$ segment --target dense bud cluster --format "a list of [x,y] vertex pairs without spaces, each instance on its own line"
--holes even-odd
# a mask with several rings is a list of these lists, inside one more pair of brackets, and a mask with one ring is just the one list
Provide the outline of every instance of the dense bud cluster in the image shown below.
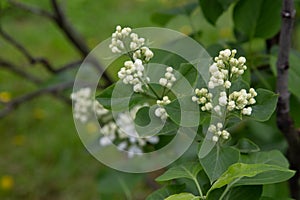
[[214,58],[214,63],[210,66],[209,71],[211,75],[210,80],[208,84],[208,87],[212,89],[218,86],[224,86],[228,90],[231,86],[231,78],[235,76],[236,77],[242,75],[247,68],[246,64],[245,66],[246,61],[245,57],[234,58],[237,52],[236,50],[232,50],[226,49],[227,50],[220,51],[219,56]]
[[142,47],[134,52],[133,54],[133,58],[134,60],[138,59],[145,60],[146,62],[150,61],[150,60],[154,55],[152,51],[147,47],[143,46],[145,47]]
[[195,93],[196,95],[192,97],[192,101],[195,102],[197,102],[200,106],[201,104],[201,110],[204,111],[209,111],[211,110],[213,106],[212,105],[212,99],[213,95],[211,93],[210,94],[206,88],[202,88],[200,89],[196,88],[195,91]]
[[237,110],[241,110],[241,113],[244,115],[251,115],[252,111],[252,108],[249,106],[256,103],[256,101],[254,97],[258,96],[257,95],[256,91],[252,88],[248,91],[250,92],[248,94],[245,89],[243,89],[239,91],[235,91],[231,94],[229,95],[229,99],[227,107],[228,110],[231,111],[236,109]]
[[131,32],[131,28],[129,28],[127,27],[122,29],[121,26],[117,26],[116,29],[116,31],[112,34],[111,45],[110,43],[109,47],[113,53],[121,53],[125,48],[124,39],[129,36]]
[[223,124],[221,123],[217,123],[217,125],[215,125],[211,124],[208,129],[209,132],[213,133],[213,135],[212,139],[214,142],[218,142],[219,138],[221,137],[225,140],[229,139],[230,133],[226,130],[222,130],[223,128]]
[[[195,89],[195,93],[196,95],[192,97],[192,101],[196,102],[201,106],[201,111],[209,111],[213,110],[220,117],[226,117],[228,110],[229,111],[239,110],[242,115],[251,115],[252,111],[251,105],[255,104],[256,102],[255,98],[257,95],[256,91],[251,87],[248,94],[245,89],[239,91],[235,91],[229,94],[229,90],[232,84],[231,81],[244,73],[247,68],[245,64],[246,60],[245,57],[234,58],[237,52],[238,51],[234,50],[225,49],[227,50],[220,51],[218,56],[214,58],[214,63],[209,67],[209,71],[211,75],[208,84],[208,88],[212,89],[219,86],[222,91],[219,93],[217,105],[213,105],[212,99],[213,95],[205,88],[199,89]],[[211,125],[209,129],[210,132],[214,133],[212,140],[216,142],[218,141],[220,136],[224,139],[228,139],[230,134],[225,130],[221,131],[222,126],[219,122],[217,126]]]
[[145,38],[140,38],[137,34],[132,32],[131,28],[126,27],[122,29],[121,26],[117,26],[116,31],[112,34],[112,38],[111,43],[109,46],[113,53],[121,53],[126,50],[130,49],[130,52],[126,52],[131,56],[131,60],[124,62],[124,67],[122,67],[118,73],[118,77],[122,80],[124,84],[128,84],[133,85],[134,92],[144,92],[143,85],[145,85],[150,81],[149,77],[145,76],[144,73],[145,68],[144,64],[150,61],[150,60],[154,55],[152,51],[148,47],[144,46],[145,44]]
[[168,96],[164,96],[162,100],[157,100],[157,105],[160,107],[156,108],[155,113],[156,116],[161,118],[163,120],[167,119],[168,115],[164,107],[163,109],[164,104],[165,105],[167,105],[171,103],[171,101],[170,101]]
[[125,61],[124,66],[125,67],[122,67],[118,73],[118,77],[122,80],[124,84],[129,84],[133,85],[133,90],[136,92],[143,92],[144,90],[142,89],[143,81],[144,80],[149,81],[149,78],[144,78],[144,67],[142,62],[140,59],[136,59],[135,62],[129,61]]
[[[135,129],[135,126],[133,120],[135,117],[136,113],[141,106],[136,106],[128,112],[118,114],[116,120],[114,121],[109,110],[105,109],[99,102],[92,98],[92,93],[90,88],[83,88],[73,93],[72,92],[71,97],[74,103],[74,110],[73,108],[74,118],[83,123],[87,122],[91,113],[95,113],[99,120],[102,121],[102,118],[107,118],[110,120],[104,122],[100,130],[101,136],[98,143],[102,146],[114,145],[112,144],[117,143],[118,149],[122,150],[127,151],[129,157],[143,153],[143,147],[148,144],[155,144],[159,142],[159,137],[155,136],[152,136],[144,138],[140,138],[138,134]],[[164,101],[168,102],[165,97]]]
[[95,112],[98,117],[100,117],[108,113],[109,112],[105,109],[104,109],[102,105],[97,102],[99,101],[97,101],[91,97],[91,89],[89,88],[83,88],[71,94],[71,99],[73,100],[74,104],[73,110],[74,118],[79,120],[83,123],[87,121],[89,116],[90,112]]
[[171,67],[167,67],[166,69],[166,73],[164,74],[164,78],[160,78],[159,83],[159,84],[168,88],[170,88],[174,85],[173,84],[176,80],[176,78],[173,72],[173,68]]

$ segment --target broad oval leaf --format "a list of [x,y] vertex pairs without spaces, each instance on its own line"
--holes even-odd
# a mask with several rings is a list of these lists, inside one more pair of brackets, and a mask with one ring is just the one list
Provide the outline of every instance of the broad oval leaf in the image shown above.
[[170,196],[164,200],[200,200],[200,197],[194,196],[193,194],[187,193],[179,193],[181,194],[177,194]]
[[[260,199],[263,189],[262,185],[248,185],[244,186],[239,186],[231,188],[224,197],[224,199],[231,200],[260,200]],[[220,199],[220,198],[225,190],[225,187],[211,191],[207,197],[207,200],[213,200]]]
[[176,99],[169,104],[165,106],[164,106],[171,120],[175,122],[178,125],[185,127],[197,127],[200,123],[200,117],[201,119],[199,107],[196,103],[192,101],[192,97],[190,96],[185,96],[180,98]]
[[260,149],[255,143],[250,140],[246,138],[241,138],[235,146],[235,148],[239,149],[239,150],[241,153],[245,153],[258,152]]
[[[255,37],[261,38],[265,39],[270,38],[279,32],[281,23],[280,10],[281,12],[281,0],[240,0],[236,5],[233,12],[233,17],[235,28],[243,34],[247,36],[251,39]],[[270,18],[272,20],[270,23]]]
[[[223,173],[221,177],[215,182],[211,188],[208,193],[216,188],[220,188],[226,185],[234,186],[243,185],[255,185],[268,184],[280,182],[287,180],[293,176],[295,172],[286,168],[281,167],[276,165],[262,164],[253,164],[235,163],[229,167],[227,171]],[[264,173],[266,176],[260,177],[259,175]]]
[[213,25],[215,25],[217,20],[221,16],[223,12],[227,10],[231,3],[235,1],[236,0],[199,0],[199,3],[202,10],[203,14],[207,21]]
[[165,198],[170,196],[170,195],[182,192],[185,188],[185,184],[180,184],[182,185],[168,185],[155,191],[149,195],[146,199],[147,200],[164,200]]
[[200,158],[200,162],[204,170],[209,178],[211,183],[218,179],[228,168],[231,165],[239,161],[239,155],[240,157],[239,151],[231,147],[223,147],[215,146],[204,158]]
[[191,162],[193,163],[188,163],[182,164],[178,166],[173,167],[169,169],[163,174],[157,178],[155,180],[159,182],[172,180],[174,179],[183,178],[187,178],[193,180],[197,179],[197,175],[202,169],[201,165],[197,162]]
[[252,153],[245,155],[241,155],[240,160],[239,162],[247,164],[266,164],[275,165],[287,168],[289,167],[289,162],[281,152],[277,150],[271,150],[273,151],[263,152],[258,152]]
[[256,90],[257,94],[256,98],[255,96],[256,102],[252,107],[252,113],[249,117],[257,121],[262,121],[260,122],[266,121],[269,119],[275,110],[277,105],[278,97],[278,95],[268,90],[259,88],[259,89]]

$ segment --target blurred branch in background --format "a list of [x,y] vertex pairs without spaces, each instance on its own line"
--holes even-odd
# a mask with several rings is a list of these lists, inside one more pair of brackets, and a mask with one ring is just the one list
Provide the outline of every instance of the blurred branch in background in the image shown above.
[[[89,54],[90,50],[84,40],[69,21],[66,16],[62,7],[57,0],[49,0],[53,12],[51,12],[38,7],[13,0],[7,0],[7,2],[10,6],[44,17],[54,23],[59,30],[63,33],[66,39],[77,51],[80,55],[79,59],[75,61],[71,61],[64,65],[59,67],[55,67],[50,60],[44,57],[36,57],[30,53],[28,49],[16,39],[3,29],[2,24],[0,24],[0,36],[9,44],[21,53],[27,60],[30,65],[39,65],[45,68],[50,74],[57,75],[63,72],[74,68],[78,68],[85,57]],[[41,95],[49,93],[69,104],[69,98],[61,93],[65,90],[72,88],[74,82],[63,82],[56,85],[52,85],[35,91],[13,99],[9,102],[4,104],[4,108],[0,112],[0,118],[3,117],[15,109],[23,103]],[[4,58],[0,58],[0,67],[8,70],[37,85],[43,84],[43,80],[35,76],[23,68]],[[102,77],[107,85],[112,84],[112,80],[102,68],[100,64],[95,60],[92,61],[94,65],[100,72],[104,72]],[[4,13],[1,9],[0,12]]]
[[294,0],[284,0],[282,10],[282,24],[279,44],[279,48],[277,66],[277,89],[279,96],[277,111],[277,123],[279,128],[284,135],[289,145],[288,153],[288,157],[291,164],[291,168],[297,171],[296,175],[290,180],[290,185],[292,197],[296,199],[300,199],[300,187],[299,180],[300,176],[299,172],[300,170],[300,137],[299,133],[295,128],[293,120],[290,115],[290,94],[288,90],[289,64],[289,57],[291,46],[291,42],[293,26],[296,11],[294,7]]

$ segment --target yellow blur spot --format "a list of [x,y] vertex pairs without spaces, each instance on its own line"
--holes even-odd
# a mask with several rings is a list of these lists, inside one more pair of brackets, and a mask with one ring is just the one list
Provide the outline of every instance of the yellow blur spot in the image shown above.
[[8,92],[0,92],[0,100],[1,102],[5,102],[5,103],[10,101],[11,99],[11,94]]
[[19,146],[23,145],[25,140],[25,139],[24,135],[17,135],[13,137],[12,142],[14,145]]
[[188,35],[192,32],[192,30],[190,26],[184,25],[186,26],[183,26],[178,30],[182,33]]
[[4,190],[9,190],[13,188],[14,184],[14,180],[12,176],[6,175],[4,176],[2,176],[1,179],[1,188]]
[[224,28],[220,29],[220,30],[219,34],[221,38],[229,38],[232,34],[231,33],[231,29],[229,28]]
[[33,118],[39,120],[41,120],[45,118],[45,111],[43,109],[37,108],[35,110],[34,108],[33,114]]
[[98,126],[94,123],[90,122],[86,125],[87,132],[93,134],[91,133],[95,133],[98,129]]

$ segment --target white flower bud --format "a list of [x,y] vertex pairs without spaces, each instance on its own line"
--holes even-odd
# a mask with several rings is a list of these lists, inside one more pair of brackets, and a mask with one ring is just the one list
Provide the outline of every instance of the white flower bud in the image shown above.
[[226,82],[225,80],[224,86],[227,90],[228,89],[231,87],[231,82],[227,80]]
[[194,102],[196,102],[200,99],[198,97],[194,96],[193,95],[192,100]]
[[218,142],[219,138],[218,136],[213,136],[212,139],[213,142]]
[[239,64],[242,65],[246,63],[246,58],[244,57],[239,57],[238,60]]
[[165,86],[166,86],[168,82],[166,78],[160,78],[159,83],[160,85]]

